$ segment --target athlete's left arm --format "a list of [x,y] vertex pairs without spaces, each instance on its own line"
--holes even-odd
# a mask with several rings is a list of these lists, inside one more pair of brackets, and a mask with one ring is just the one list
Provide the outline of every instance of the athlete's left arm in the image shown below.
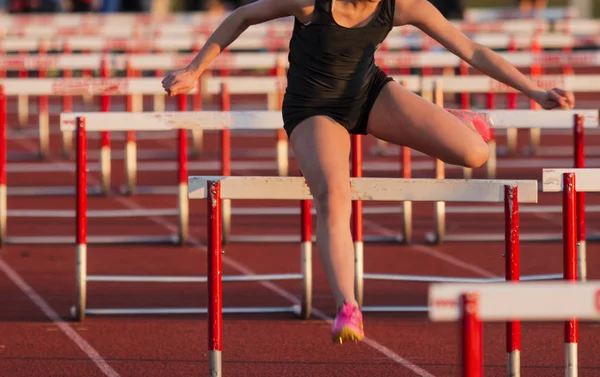
[[556,88],[549,91],[545,91],[524,75],[517,69],[498,54],[486,47],[471,40],[451,23],[427,0],[396,0],[394,20],[394,26],[409,25],[414,25],[450,51],[477,69],[495,79],[518,90],[534,100],[546,109],[561,108],[565,109],[574,107],[574,97],[572,93]]

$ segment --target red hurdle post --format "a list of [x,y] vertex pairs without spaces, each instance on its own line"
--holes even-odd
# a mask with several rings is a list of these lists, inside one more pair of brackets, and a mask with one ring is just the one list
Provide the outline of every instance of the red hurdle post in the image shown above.
[[[403,201],[403,240],[405,244],[410,244],[412,240],[412,201]],[[411,149],[405,146],[402,146],[400,155],[401,157],[401,173],[400,171],[401,178],[407,179],[411,178],[412,173],[411,170]]]
[[[576,236],[576,182],[574,173],[567,173],[563,175],[563,250],[564,280],[573,281],[577,281],[577,259]],[[566,377],[577,377],[577,367],[578,361],[577,354],[578,332],[578,323],[577,319],[566,321],[564,326],[565,332],[565,359]]]
[[[180,212],[179,221],[180,219],[179,230],[179,245],[183,245],[187,242],[188,234],[189,209],[188,192],[188,137],[186,129],[178,129],[178,168],[179,178],[178,207]],[[179,111],[183,112],[187,110],[187,95],[179,94]]]
[[[312,200],[302,200],[301,203],[301,266],[312,266]],[[312,287],[308,284],[312,284],[312,270],[304,269],[302,272],[304,281],[303,282],[305,289],[303,289],[303,293],[309,297],[303,297],[302,302],[303,304],[300,309],[300,317],[307,320],[310,316],[312,299],[310,296],[312,292]]]
[[[220,130],[221,153],[221,176],[231,176],[231,135],[229,127],[224,129]],[[222,217],[224,221],[222,236],[225,241],[229,239],[229,235],[228,233],[231,228],[230,224],[231,222],[231,200],[223,200],[222,205]],[[227,112],[231,110],[231,101],[229,89],[229,85],[225,82],[221,84],[221,92],[220,96],[221,106],[221,111]]]
[[[578,277],[580,281],[587,281],[586,245],[586,224],[585,201],[585,192],[576,192],[577,229],[577,241],[578,269]],[[574,117],[574,146],[575,168],[585,168],[584,138],[584,117],[580,114],[576,114]]]
[[[135,131],[126,131],[125,158],[126,176],[127,184],[125,193],[132,196],[135,192],[136,183],[137,157],[136,135]],[[136,111],[134,104],[134,97],[130,92],[126,97],[126,112],[132,112]],[[135,78],[135,70],[129,60],[126,64],[126,74],[127,78]]]
[[[110,137],[109,131],[101,131],[101,161],[102,173],[101,178],[103,194],[108,194],[110,190],[111,176],[110,178],[111,164]],[[110,96],[104,93],[101,97],[101,112],[110,112]],[[103,60],[101,67],[101,77],[105,79],[110,77],[110,72],[107,60]]]
[[[39,114],[38,116],[39,128],[40,158],[44,159],[48,157],[50,152],[49,147],[49,101],[48,96],[42,95],[38,97],[39,109]],[[40,67],[38,69],[38,78],[47,78],[47,70]],[[47,48],[46,43],[41,43],[39,51],[39,55],[45,55]]]
[[75,121],[76,131],[76,220],[76,270],[77,292],[77,305],[75,309],[74,317],[78,320],[83,320],[85,317],[86,297],[87,255],[87,160],[87,148],[86,123],[84,117],[77,117]]
[[6,121],[6,97],[3,85],[0,85],[0,247],[3,246],[6,241],[7,202],[7,176],[6,172],[7,158]]
[[482,354],[483,345],[482,322],[480,321],[478,312],[479,304],[478,294],[474,293],[469,293],[461,296],[462,316],[462,335],[461,339],[462,359],[462,377],[483,377],[483,352]]
[[[231,176],[231,137],[230,130],[227,128],[220,130],[221,138],[221,176]],[[231,111],[231,102],[229,90],[229,87],[227,83],[221,83],[221,111],[227,112]]]
[[[505,280],[516,282],[520,280],[520,253],[519,220],[518,186],[507,186],[505,188],[505,198],[504,202],[505,216]],[[517,375],[520,368],[520,352],[521,344],[520,321],[511,321],[506,323],[506,349],[508,356],[508,370],[510,376]]]
[[221,377],[222,363],[221,353],[222,349],[222,246],[221,242],[222,238],[221,229],[222,222],[221,203],[220,182],[209,181],[207,185],[207,201],[209,220],[207,228],[208,250],[208,290],[209,294],[208,311],[208,344],[209,376]]
[[[363,203],[359,200],[352,200],[352,229],[355,257],[355,296],[360,307],[363,303],[363,276],[364,272],[363,261],[364,242],[363,233]],[[359,178],[363,176],[362,163],[362,139],[361,135],[352,135],[351,143],[352,153],[352,176]]]

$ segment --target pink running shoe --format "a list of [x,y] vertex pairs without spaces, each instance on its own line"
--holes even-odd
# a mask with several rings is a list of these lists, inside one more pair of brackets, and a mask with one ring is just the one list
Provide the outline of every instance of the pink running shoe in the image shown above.
[[454,115],[460,119],[464,122],[473,126],[477,132],[478,132],[485,142],[489,142],[492,138],[491,122],[487,115],[483,113],[478,113],[471,111],[467,110],[447,109],[448,112]]
[[357,306],[346,303],[345,302],[339,311],[338,311],[331,330],[332,340],[341,344],[345,341],[349,341],[351,340],[356,342],[360,341],[364,338],[363,321],[362,314],[360,310]]

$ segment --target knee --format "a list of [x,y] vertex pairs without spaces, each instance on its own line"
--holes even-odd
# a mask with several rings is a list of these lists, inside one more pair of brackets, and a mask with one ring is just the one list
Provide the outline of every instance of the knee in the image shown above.
[[332,220],[339,219],[343,219],[350,216],[351,208],[351,200],[350,185],[348,181],[340,184],[324,184],[316,190],[313,194],[317,212],[319,216],[323,216]]
[[477,168],[481,166],[486,163],[489,157],[490,150],[488,144],[482,140],[476,143],[468,150],[466,154],[464,163],[466,167],[473,168]]

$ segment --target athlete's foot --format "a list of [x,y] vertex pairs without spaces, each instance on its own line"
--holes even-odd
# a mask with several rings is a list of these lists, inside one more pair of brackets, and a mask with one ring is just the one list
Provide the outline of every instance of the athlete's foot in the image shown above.
[[352,304],[344,303],[338,312],[335,319],[331,330],[332,340],[336,343],[342,343],[345,341],[353,341],[358,342],[363,340],[364,336],[363,321],[362,314],[358,306]]
[[491,132],[492,125],[490,120],[488,116],[484,113],[478,113],[467,110],[446,109],[447,111],[454,115],[466,124],[471,127],[482,137],[485,142],[489,142],[492,138],[492,130]]

